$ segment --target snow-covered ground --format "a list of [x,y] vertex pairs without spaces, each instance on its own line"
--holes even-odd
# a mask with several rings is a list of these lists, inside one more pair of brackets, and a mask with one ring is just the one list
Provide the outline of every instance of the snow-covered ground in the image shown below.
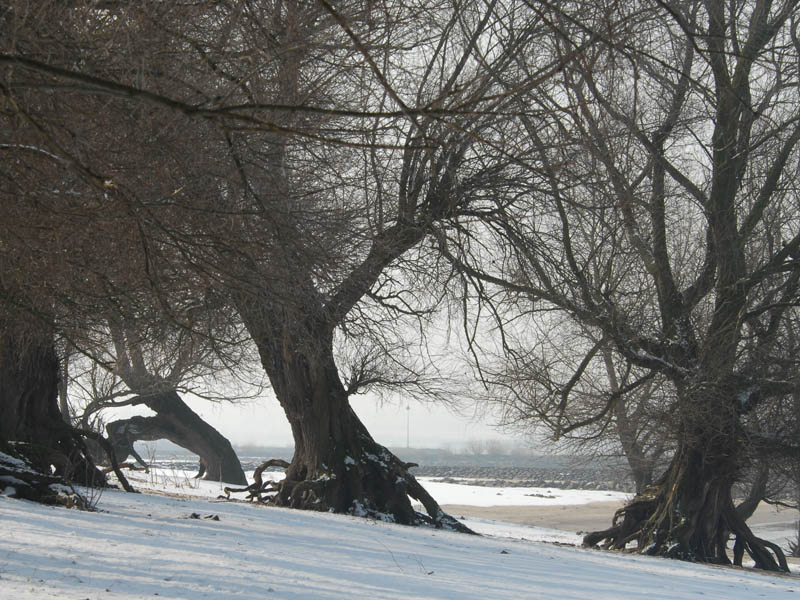
[[[183,599],[270,598],[344,599],[349,598],[391,599],[602,598],[645,597],[650,599],[717,598],[800,598],[800,577],[763,574],[741,569],[717,568],[646,557],[604,553],[531,541],[537,539],[570,541],[567,533],[471,519],[467,523],[487,536],[481,537],[380,523],[339,515],[302,512],[213,499],[221,492],[219,484],[195,481],[180,471],[163,470],[137,476],[135,485],[182,495],[130,494],[108,489],[96,498],[98,511],[91,513],[37,505],[0,496],[0,596],[3,600],[56,598],[70,600],[165,598]],[[619,493],[484,487],[426,483],[442,504],[503,503],[514,505],[540,503],[573,504],[617,498]]]
[[[593,502],[621,500],[627,499],[631,495],[621,492],[585,490],[563,490],[555,488],[515,487],[490,487],[470,484],[466,479],[461,483],[442,483],[433,478],[420,477],[419,480],[440,504],[458,504],[476,506],[501,506],[578,505]],[[132,472],[127,475],[132,484],[139,489],[149,489],[157,491],[168,491],[197,496],[214,497],[222,493],[226,484],[194,479],[194,472],[178,468],[162,467],[151,469],[149,473],[139,471]],[[268,471],[263,474],[263,479],[280,480],[283,476],[282,471]],[[253,471],[248,471],[245,476],[252,482]]]
[[625,500],[631,496],[623,492],[584,490],[565,490],[554,488],[512,487],[506,488],[469,485],[469,480],[464,480],[464,484],[445,483],[433,481],[427,478],[420,478],[426,488],[437,500],[440,504],[458,504],[476,506],[544,506],[579,505],[594,502]]

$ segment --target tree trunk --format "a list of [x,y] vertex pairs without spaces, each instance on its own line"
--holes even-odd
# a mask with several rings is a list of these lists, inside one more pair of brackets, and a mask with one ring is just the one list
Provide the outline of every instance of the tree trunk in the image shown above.
[[[613,406],[615,428],[632,476],[634,480],[636,492],[639,493],[652,482],[654,466],[654,459],[646,455],[642,446],[638,440],[637,423],[633,422],[628,416],[627,398],[622,397]],[[619,381],[617,376],[612,353],[609,347],[604,347],[602,353],[611,392],[617,394],[620,389]]]
[[69,368],[70,354],[69,347],[65,344],[59,367],[58,400],[59,410],[64,421],[69,424],[72,424],[72,418],[68,396]]
[[145,464],[135,451],[133,446],[135,441],[166,439],[198,455],[201,463],[200,476],[207,480],[222,481],[236,485],[246,485],[246,479],[239,460],[227,438],[206,422],[186,405],[174,388],[174,382],[151,373],[146,364],[140,338],[136,334],[110,321],[109,327],[116,353],[117,373],[130,390],[139,396],[137,404],[143,404],[156,413],[155,417],[137,417],[112,423],[107,429],[121,460],[132,454],[140,463]]
[[3,455],[0,461],[0,485],[10,495],[47,503],[82,504],[78,495],[63,492],[64,482],[72,482],[93,487],[106,486],[106,480],[94,464],[82,439],[75,430],[63,421],[57,402],[58,392],[59,361],[52,344],[32,340],[23,344],[15,334],[0,329],[0,449]]
[[630,543],[635,543],[638,551],[654,555],[720,564],[732,564],[726,548],[729,537],[734,535],[733,564],[741,565],[745,551],[754,560],[757,568],[788,571],[786,559],[778,546],[754,536],[732,502],[732,487],[739,473],[741,439],[735,405],[718,386],[700,385],[690,390],[683,390],[680,410],[685,422],[676,453],[668,469],[660,479],[635,496],[632,501],[616,513],[611,528],[584,536],[583,545],[594,546],[600,544],[607,549],[624,550]]
[[769,461],[762,459],[757,461],[752,481],[750,483],[747,495],[736,507],[739,516],[745,521],[751,517],[766,494],[770,472]]
[[[794,468],[793,467],[796,506],[800,510],[800,461],[795,461]],[[800,518],[796,524],[796,538],[794,544],[790,545],[792,552],[792,556],[796,557],[800,557]],[[795,427],[800,431],[800,394],[796,394],[794,397],[795,421]]]
[[[257,333],[265,324],[246,319],[258,347],[264,367],[291,426],[295,443],[295,453],[272,503],[282,506],[365,516],[403,524],[431,523],[437,526],[468,532],[468,528],[443,512],[435,501],[410,473],[406,464],[374,440],[350,406],[347,395],[336,368],[332,348],[332,332],[324,326],[309,326],[303,331],[283,329],[283,334],[278,338]],[[428,513],[427,517],[413,510],[409,496],[421,502]]]
[[142,403],[155,412],[156,416],[146,417],[135,416],[129,419],[115,421],[107,425],[108,436],[114,447],[119,461],[132,454],[138,457],[133,451],[134,442],[140,440],[154,441],[160,439],[166,439],[198,455],[204,468],[203,479],[239,485],[246,485],[247,481],[239,460],[229,441],[213,427],[206,422],[189,407],[174,390],[142,397]]

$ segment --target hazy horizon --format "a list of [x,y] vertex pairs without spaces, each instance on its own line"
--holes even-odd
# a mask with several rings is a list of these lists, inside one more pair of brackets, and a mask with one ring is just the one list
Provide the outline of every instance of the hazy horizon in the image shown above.
[[[495,417],[488,413],[459,414],[444,406],[422,403],[412,400],[407,403],[381,402],[367,396],[360,396],[351,400],[351,405],[375,440],[385,446],[397,448],[464,449],[472,442],[498,442],[509,447],[531,446],[533,437],[510,433],[497,427]],[[239,403],[213,402],[187,396],[182,396],[192,409],[237,447],[292,447],[294,442],[288,422],[277,400],[269,397]],[[108,411],[108,420],[128,417],[134,414],[148,415],[150,411],[141,407]]]

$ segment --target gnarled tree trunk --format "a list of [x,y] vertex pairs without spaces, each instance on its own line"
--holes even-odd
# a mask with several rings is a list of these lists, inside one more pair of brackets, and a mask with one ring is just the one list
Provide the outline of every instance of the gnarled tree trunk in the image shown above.
[[[583,542],[587,547],[601,544],[604,548],[622,550],[634,543],[638,550],[649,554],[721,564],[741,564],[745,551],[751,556],[757,568],[788,571],[786,559],[778,546],[754,536],[735,506],[732,497],[732,488],[739,474],[742,438],[735,402],[726,386],[698,385],[680,391],[680,409],[684,422],[676,453],[666,472],[654,483],[639,493],[615,515],[612,528],[586,535]],[[728,554],[727,544],[731,535],[735,538],[732,561]]]
[[59,361],[51,343],[34,339],[23,342],[18,336],[6,329],[0,329],[0,452],[0,487],[7,495],[48,503],[83,505],[79,495],[65,491],[63,484],[71,482],[96,487],[106,485],[105,477],[95,466],[79,434],[62,419],[57,403],[58,389]]
[[[307,324],[299,329],[286,327],[289,318],[282,323],[273,322],[272,332],[281,331],[277,336],[264,334],[265,322],[246,319],[258,347],[264,367],[291,426],[295,443],[295,453],[273,502],[282,506],[366,516],[403,524],[431,523],[435,526],[470,532],[466,527],[442,511],[436,502],[410,473],[406,464],[374,440],[352,409],[334,361],[331,329],[323,324]],[[415,511],[408,496],[422,502],[429,516]]]
[[203,479],[239,485],[246,485],[247,481],[239,460],[229,441],[213,427],[196,414],[180,397],[175,390],[141,397],[141,402],[156,413],[156,416],[145,417],[137,416],[127,419],[114,421],[106,426],[108,437],[114,446],[118,459],[123,460],[127,455],[132,455],[141,460],[133,450],[134,441],[166,439],[198,455],[205,470]]

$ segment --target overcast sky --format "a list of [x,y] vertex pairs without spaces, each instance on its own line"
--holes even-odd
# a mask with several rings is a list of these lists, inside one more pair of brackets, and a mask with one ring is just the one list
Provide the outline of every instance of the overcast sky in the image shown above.
[[[499,440],[508,448],[530,445],[532,437],[501,430],[497,425],[498,419],[484,406],[477,409],[466,407],[457,412],[441,404],[399,401],[380,402],[370,394],[351,396],[351,405],[376,441],[388,447],[438,448],[463,449],[473,440]],[[267,385],[260,399],[236,403],[222,402],[215,403],[182,393],[182,398],[205,420],[217,429],[236,446],[293,446],[291,431],[283,410]],[[425,354],[428,360],[435,361],[439,369],[457,374],[464,369],[465,359],[458,360],[464,353],[459,342],[460,331],[449,327],[446,322],[427,323]],[[107,421],[150,412],[145,408],[121,409],[113,415],[107,415]],[[462,379],[454,382],[454,386],[465,386],[465,394],[474,393],[463,381],[468,381],[469,373],[464,371]],[[487,346],[490,340],[487,336],[483,341]]]
[[[496,422],[491,416],[471,414],[465,410],[465,414],[457,414],[441,406],[424,405],[413,401],[409,404],[411,410],[406,410],[406,404],[381,404],[366,396],[358,396],[352,400],[353,407],[378,443],[392,447],[406,447],[407,437],[411,447],[444,448],[458,449],[471,440],[502,440],[511,445],[524,443],[524,439],[503,432],[493,426]],[[227,403],[217,404],[185,398],[193,409],[236,445],[281,446],[293,446],[290,428],[281,408],[275,398],[266,398],[237,405]]]

